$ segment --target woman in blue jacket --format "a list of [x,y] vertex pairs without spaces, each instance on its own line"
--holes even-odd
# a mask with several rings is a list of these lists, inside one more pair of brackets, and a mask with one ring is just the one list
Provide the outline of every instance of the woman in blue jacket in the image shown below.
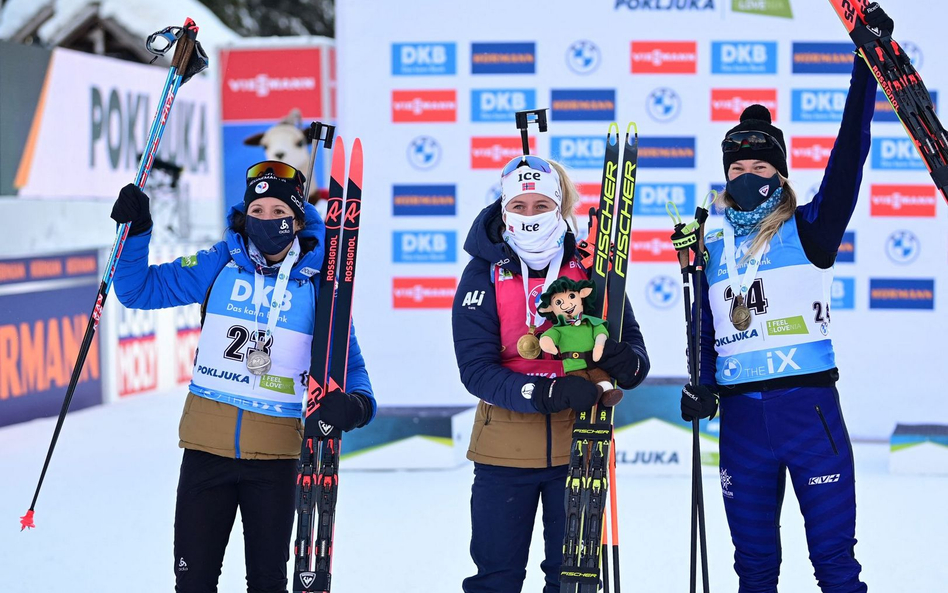
[[[179,446],[184,449],[176,501],[174,549],[175,590],[180,593],[210,593],[216,591],[224,553],[238,507],[243,519],[248,590],[256,592],[286,591],[286,571],[295,510],[296,463],[302,443],[302,407],[308,383],[318,285],[316,281],[324,254],[324,225],[314,206],[303,200],[304,175],[284,163],[267,160],[248,169],[244,202],[230,211],[225,240],[202,252],[162,265],[147,266],[151,226],[148,197],[132,183],[121,190],[111,215],[115,221],[132,225],[113,279],[118,300],[128,308],[155,309],[203,302],[202,328],[191,382],[179,428]],[[354,331],[350,338],[346,393],[335,389],[320,402],[320,420],[346,431],[366,425],[373,417],[377,406]]]
[[[472,256],[459,282],[452,314],[454,345],[462,383],[479,401],[467,458],[475,462],[471,507],[472,528],[471,553],[478,573],[464,580],[464,593],[516,593],[522,588],[536,512],[542,500],[545,554],[541,567],[545,574],[544,593],[560,592],[559,582],[565,527],[565,489],[575,411],[588,411],[600,398],[596,385],[581,377],[565,375],[563,361],[529,347],[530,341],[552,326],[536,309],[545,287],[562,275],[578,281],[590,276],[580,263],[573,234],[568,225],[578,194],[562,166],[533,155],[512,159],[502,171],[502,197],[482,211],[473,224],[463,248]],[[630,304],[626,298],[622,340],[607,340],[598,367],[607,372],[624,389],[633,389],[648,374],[649,358]]]
[[[862,58],[857,55],[839,132],[819,190],[810,203],[799,206],[788,180],[787,155],[783,132],[772,124],[769,110],[758,104],[744,109],[740,124],[728,132],[722,144],[727,187],[719,199],[725,211],[724,229],[706,234],[707,264],[700,281],[704,296],[700,386],[687,385],[682,391],[681,410],[684,419],[713,417],[721,400],[720,475],[725,508],[734,547],[740,593],[776,593],[781,559],[779,520],[788,472],[805,520],[809,555],[823,593],[863,593],[868,589],[859,579],[861,567],[854,557],[856,505],[852,450],[835,385],[839,375],[831,339],[830,289],[837,252],[855,207],[870,142],[870,125],[874,110],[877,84]],[[891,32],[892,22],[876,4],[869,24]]]

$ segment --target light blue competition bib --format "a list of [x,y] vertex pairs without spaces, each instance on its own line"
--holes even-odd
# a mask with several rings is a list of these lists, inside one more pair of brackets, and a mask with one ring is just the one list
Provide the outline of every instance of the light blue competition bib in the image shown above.
[[[715,347],[717,353],[716,378],[719,385],[732,385],[789,376],[809,374],[834,368],[836,364],[830,333],[830,299],[833,276],[832,268],[824,270],[813,265],[807,258],[800,241],[795,218],[785,222],[760,256],[760,265],[755,278],[748,288],[745,303],[752,315],[750,327],[743,331],[737,330],[730,320],[735,297],[727,270],[727,256],[723,231],[713,231],[705,237],[709,258],[706,271],[709,284],[710,303],[714,317]],[[748,264],[741,261],[756,236],[754,232],[746,237],[737,237],[736,251],[737,273],[743,276]]]
[[[315,293],[313,283],[291,280],[287,285],[279,315],[271,335],[266,337],[270,298],[276,283],[276,276],[264,276],[261,291],[255,291],[254,275],[240,270],[232,260],[224,268],[214,283],[209,296],[204,325],[200,336],[190,390],[196,395],[266,415],[284,417],[301,417],[308,380],[315,312]],[[250,349],[265,350],[273,364],[265,374],[255,377],[246,367],[246,356]],[[255,323],[256,302],[259,301],[259,315]]]

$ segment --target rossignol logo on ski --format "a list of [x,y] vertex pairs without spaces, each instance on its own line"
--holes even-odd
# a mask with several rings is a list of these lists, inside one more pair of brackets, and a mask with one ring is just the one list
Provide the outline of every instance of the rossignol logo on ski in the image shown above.
[[834,474],[830,475],[826,475],[817,477],[811,477],[808,482],[810,486],[830,483],[834,483],[839,482],[840,474]]
[[320,431],[325,435],[329,435],[333,431],[334,427],[320,420],[318,424]]
[[300,581],[304,587],[309,588],[313,583],[315,581],[316,575],[314,572],[304,572],[299,574]]

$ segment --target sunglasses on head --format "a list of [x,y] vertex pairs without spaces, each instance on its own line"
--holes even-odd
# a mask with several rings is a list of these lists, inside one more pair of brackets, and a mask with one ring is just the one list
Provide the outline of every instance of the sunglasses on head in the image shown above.
[[246,174],[246,179],[248,183],[251,181],[268,173],[268,172],[278,178],[294,181],[302,185],[305,182],[302,173],[295,168],[285,163],[278,161],[263,161],[248,168]]
[[552,166],[545,160],[539,157],[530,155],[524,155],[510,160],[505,166],[502,171],[502,179],[520,167],[527,167],[531,169],[548,173],[552,173]]
[[732,133],[723,140],[721,145],[724,153],[737,152],[746,148],[752,150],[765,150],[776,148],[786,157],[784,149],[774,137],[764,132],[752,130]]

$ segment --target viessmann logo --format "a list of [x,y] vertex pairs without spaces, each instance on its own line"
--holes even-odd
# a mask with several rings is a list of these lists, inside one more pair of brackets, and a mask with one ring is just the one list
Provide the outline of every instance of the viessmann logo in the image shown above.
[[835,138],[831,137],[792,137],[791,142],[790,155],[792,168],[815,169],[825,169],[827,165],[832,148],[835,142]]
[[777,89],[711,89],[711,120],[717,122],[739,122],[741,114],[746,106],[753,104],[762,104],[770,110],[773,119],[777,121]]
[[393,309],[438,309],[451,308],[456,288],[456,278],[451,277],[445,278],[393,278]]
[[[510,159],[523,154],[522,143],[520,137],[471,137],[471,169],[492,169],[501,167],[507,163]],[[529,138],[531,154],[535,154],[536,146],[536,137]]]
[[392,90],[392,121],[396,123],[427,122],[455,122],[457,110],[456,90]]
[[695,74],[697,69],[697,45],[695,41],[667,42],[632,41],[631,46],[631,73],[636,74]]
[[235,78],[227,81],[228,88],[235,93],[251,93],[259,97],[266,97],[275,92],[296,91],[314,91],[317,87],[316,77],[271,77],[263,72],[251,78]]
[[873,184],[871,188],[870,201],[870,216],[915,217],[935,217],[937,204],[934,185],[929,184],[917,185],[904,184],[900,185],[884,184]]
[[634,263],[665,262],[672,262],[677,261],[676,252],[669,238],[669,233],[664,230],[633,230],[630,239],[630,260]]

